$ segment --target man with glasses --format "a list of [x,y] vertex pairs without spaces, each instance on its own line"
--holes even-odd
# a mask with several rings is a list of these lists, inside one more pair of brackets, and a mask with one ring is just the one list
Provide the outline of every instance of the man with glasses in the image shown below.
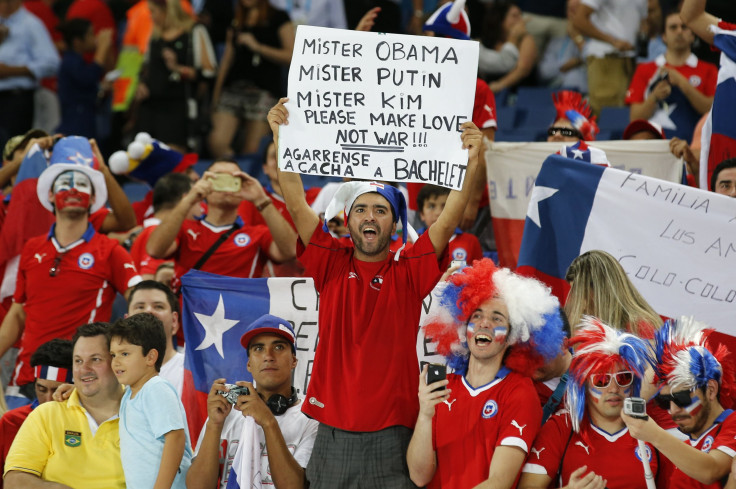
[[634,335],[617,331],[589,316],[583,320],[583,327],[569,343],[577,349],[570,365],[566,396],[567,410],[560,410],[545,423],[536,439],[523,470],[519,488],[546,488],[553,482],[555,487],[618,488],[645,489],[647,485],[642,461],[642,454],[648,462],[653,474],[661,473],[659,457],[651,445],[646,445],[643,455],[636,440],[629,433],[621,417],[625,398],[637,396],[647,367],[651,363],[648,344]]
[[81,324],[110,320],[115,293],[123,293],[141,280],[130,256],[116,241],[96,232],[89,220],[90,213],[99,210],[107,201],[107,191],[103,174],[94,168],[96,157],[88,140],[80,137],[67,137],[58,141],[53,149],[50,164],[41,174],[37,183],[37,195],[42,204],[55,215],[55,222],[47,235],[32,238],[24,245],[19,262],[14,301],[0,328],[0,356],[20,339],[20,348],[13,377],[6,392],[9,406],[15,407],[29,403],[34,399],[33,387],[34,375],[29,363],[30,355],[42,344],[54,338],[70,338]]
[[610,166],[604,151],[590,146],[586,142],[594,141],[599,129],[596,122],[596,117],[592,115],[591,109],[580,93],[571,91],[558,91],[552,97],[556,112],[555,120],[548,130],[547,142],[562,142],[563,146],[557,154],[579,161],[606,166]]
[[728,352],[724,347],[710,344],[708,337],[712,330],[706,329],[704,325],[686,317],[675,321],[668,321],[656,335],[657,364],[655,368],[655,380],[662,383],[661,389],[655,399],[663,408],[667,409],[680,431],[689,436],[683,443],[650,420],[645,421],[622,415],[633,437],[651,443],[674,464],[669,485],[671,489],[713,488],[723,488],[730,471],[733,457],[736,453],[736,416],[729,407],[733,404],[734,373],[732,360],[727,358]]

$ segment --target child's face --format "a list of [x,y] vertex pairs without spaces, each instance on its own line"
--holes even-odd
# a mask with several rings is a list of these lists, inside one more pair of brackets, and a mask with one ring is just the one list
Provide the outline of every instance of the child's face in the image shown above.
[[433,195],[426,199],[425,199],[423,207],[420,212],[420,218],[425,224],[427,228],[436,222],[438,218],[445,206],[448,195]]
[[112,337],[110,343],[110,353],[112,357],[111,367],[120,384],[130,386],[132,390],[137,391],[155,372],[155,360],[157,356],[156,350],[152,349],[148,355],[143,356],[143,347],[139,345],[133,345],[118,337]]

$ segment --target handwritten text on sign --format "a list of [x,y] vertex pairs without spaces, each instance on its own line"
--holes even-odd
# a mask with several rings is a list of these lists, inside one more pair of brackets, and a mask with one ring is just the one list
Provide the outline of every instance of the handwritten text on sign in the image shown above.
[[303,26],[298,27],[294,52],[289,74],[289,124],[281,128],[279,146],[279,165],[282,170],[306,174],[392,181],[425,182],[456,189],[461,188],[467,163],[467,150],[462,149],[460,125],[471,119],[475,90],[478,54],[477,42],[428,37],[371,33]]

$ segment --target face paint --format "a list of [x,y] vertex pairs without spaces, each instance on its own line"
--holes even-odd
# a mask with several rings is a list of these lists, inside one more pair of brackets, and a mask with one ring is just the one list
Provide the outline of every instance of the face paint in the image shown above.
[[687,413],[692,416],[696,416],[700,412],[703,407],[702,403],[698,396],[693,396],[692,399],[693,402],[688,406],[684,408]]
[[595,403],[599,403],[603,393],[602,391],[590,386],[589,389],[589,393],[591,397],[591,400]]
[[473,336],[475,332],[476,327],[475,323],[469,322],[466,327],[466,339],[468,340],[472,339]]
[[508,332],[508,328],[504,326],[499,326],[501,327],[495,327],[493,331],[494,333],[494,341],[500,343],[502,343],[506,341],[507,336]]
[[69,170],[61,173],[54,182],[52,189],[56,208],[60,210],[71,206],[85,208],[89,208],[92,191],[92,186],[89,177],[82,172]]

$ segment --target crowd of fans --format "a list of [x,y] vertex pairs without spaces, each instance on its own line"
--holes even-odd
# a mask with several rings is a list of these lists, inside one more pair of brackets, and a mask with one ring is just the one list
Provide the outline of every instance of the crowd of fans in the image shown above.
[[[587,152],[591,164],[608,165],[604,152],[594,147],[607,107],[630,111],[622,139],[670,139],[670,151],[685,162],[690,185],[698,185],[700,132],[716,96],[718,63],[697,45],[714,41],[708,29],[719,20],[707,12],[705,0],[0,0],[0,362],[6,412],[0,420],[1,487],[544,487],[596,488],[736,488],[734,364],[708,327],[688,317],[665,322],[637,290],[613,255],[594,249],[576,258],[567,271],[567,299],[562,302],[541,282],[495,266],[484,150],[508,122],[496,116],[499,107],[519,103],[526,86],[547,89],[555,118],[545,122],[545,139],[563,144],[560,155]],[[288,123],[286,76],[298,23],[481,41],[473,120],[462,125],[462,147],[469,151],[463,189],[360,181],[306,188],[299,174],[278,171],[279,126]],[[185,389],[180,280],[191,269],[236,278],[311,276],[319,293],[319,343],[307,393],[297,391],[292,382],[299,336],[288,321],[271,315],[258,318],[241,339],[252,380],[216,378],[207,396],[207,421],[196,434],[181,401]],[[424,365],[418,377],[415,356],[422,301],[439,283],[437,312],[426,320],[424,331],[452,370]],[[145,175],[151,191],[140,201],[130,202],[108,155],[132,141],[123,160],[133,175]],[[711,172],[709,190],[736,198],[736,159],[725,159]],[[707,10],[730,20],[736,19],[732,2],[708,2]],[[257,154],[262,164],[255,176],[243,171],[237,157]],[[165,172],[146,168],[145,157],[167,166]]]

